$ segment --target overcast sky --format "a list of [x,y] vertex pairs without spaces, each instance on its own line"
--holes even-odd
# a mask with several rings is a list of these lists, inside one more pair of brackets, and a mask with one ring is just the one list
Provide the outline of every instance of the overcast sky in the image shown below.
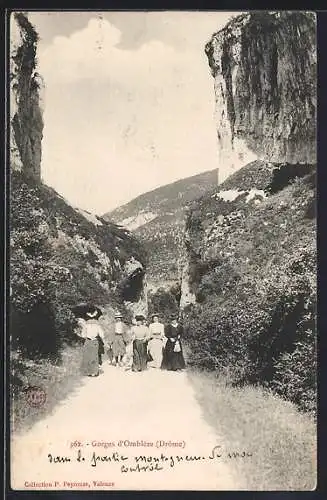
[[28,16],[41,37],[38,50],[39,71],[45,80],[44,115],[45,123],[43,145],[42,172],[43,180],[63,195],[73,205],[100,214],[108,211],[142,193],[181,178],[218,167],[218,156],[214,116],[214,88],[204,48],[212,33],[222,28],[235,13],[225,12],[110,12],[101,13],[54,12],[30,12]]

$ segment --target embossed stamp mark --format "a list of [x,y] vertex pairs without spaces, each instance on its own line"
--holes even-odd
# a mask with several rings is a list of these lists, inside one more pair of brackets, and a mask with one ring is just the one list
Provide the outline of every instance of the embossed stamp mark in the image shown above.
[[33,407],[41,407],[45,404],[46,400],[46,395],[45,390],[39,387],[33,386],[26,389],[26,399],[28,404]]

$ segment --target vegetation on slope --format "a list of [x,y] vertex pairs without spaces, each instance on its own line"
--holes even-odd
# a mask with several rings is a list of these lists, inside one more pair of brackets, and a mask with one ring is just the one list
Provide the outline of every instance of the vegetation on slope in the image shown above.
[[[160,286],[167,282],[173,286],[178,274],[178,252],[184,230],[185,220],[185,210],[189,203],[211,190],[217,185],[217,169],[179,180],[141,195],[130,202],[104,215],[105,220],[111,220],[118,224],[128,224],[128,220],[132,224],[139,218],[139,227],[130,227],[133,232],[146,249],[148,257],[147,266],[147,276],[150,283]],[[145,219],[149,213],[150,219]]]
[[174,214],[159,216],[154,220],[137,229],[133,232],[146,249],[148,257],[147,264],[147,272],[148,280],[153,284],[158,284],[159,287],[167,282],[171,286],[180,276],[179,259],[185,224],[185,212],[181,210]]
[[[196,295],[198,303],[185,311],[185,321],[194,364],[219,371],[233,384],[258,383],[268,386],[308,411],[315,411],[316,401],[316,333],[315,329],[316,311],[316,283],[315,210],[315,171],[308,166],[300,173],[303,177],[294,178],[294,172],[286,166],[278,170],[271,169],[269,175],[263,169],[265,180],[257,176],[257,187],[273,193],[260,202],[254,198],[250,202],[246,202],[247,191],[238,195],[234,201],[225,201],[216,196],[204,197],[197,202],[188,217],[187,230],[187,241],[191,262],[190,282]],[[231,177],[219,190],[231,189],[234,181]],[[242,171],[235,174],[238,188],[243,189],[239,182]],[[247,175],[252,167],[245,168]]]
[[111,211],[103,216],[107,219],[112,220],[118,223],[125,219],[132,217],[143,211],[152,211],[159,215],[176,209],[180,209],[181,206],[201,196],[206,190],[217,183],[217,169],[215,169],[183,179],[155,189],[139,196],[128,203]]
[[71,312],[71,307],[81,301],[92,301],[101,305],[110,304],[122,306],[122,298],[119,284],[125,279],[124,264],[132,256],[143,264],[143,250],[135,239],[125,230],[120,229],[115,225],[99,220],[99,225],[94,224],[70,206],[53,190],[30,179],[27,182],[23,175],[13,171],[11,178],[11,195],[10,218],[11,232],[10,249],[11,305],[11,322],[10,329],[13,349],[21,351],[24,356],[35,358],[49,356],[57,356],[58,350],[63,341],[72,337],[75,325],[75,319]]
[[179,283],[176,283],[168,289],[161,287],[154,291],[149,291],[148,295],[149,313],[149,317],[150,319],[152,314],[158,314],[161,322],[166,324],[170,322],[173,316],[179,316],[179,303],[180,299],[181,291]]

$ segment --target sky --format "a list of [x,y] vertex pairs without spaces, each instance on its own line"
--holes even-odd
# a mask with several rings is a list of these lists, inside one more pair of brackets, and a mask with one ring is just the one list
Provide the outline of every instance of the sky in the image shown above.
[[145,192],[179,179],[218,167],[218,153],[214,109],[214,81],[210,72],[204,48],[213,33],[221,29],[231,17],[240,14],[233,12],[29,12],[28,16],[40,36],[37,56],[38,68],[45,82],[44,101],[44,135],[42,145],[42,178],[75,206],[99,214],[105,213]]

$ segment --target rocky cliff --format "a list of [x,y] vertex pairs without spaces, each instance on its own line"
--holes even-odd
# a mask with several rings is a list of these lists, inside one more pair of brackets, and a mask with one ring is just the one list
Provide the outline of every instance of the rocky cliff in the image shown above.
[[256,158],[275,163],[304,164],[316,164],[316,22],[314,12],[253,12],[242,15],[232,20],[220,31],[214,34],[205,48],[214,82],[216,101],[216,117],[221,169],[225,172],[224,177]]
[[11,18],[11,97],[10,120],[11,152],[10,160],[11,180],[10,226],[11,334],[12,346],[32,356],[56,354],[62,339],[71,338],[75,323],[71,308],[78,302],[90,301],[102,306],[111,306],[111,312],[117,308],[125,312],[127,316],[140,311],[147,313],[144,249],[130,232],[101,218],[72,206],[50,187],[41,182],[41,147],[43,124],[40,99],[40,78],[36,72],[37,34],[25,14],[17,13]]
[[13,13],[11,17],[10,30],[10,116],[11,124],[10,139],[11,161],[12,168],[22,171],[27,175],[39,180],[41,179],[41,145],[43,130],[42,105],[42,93],[44,85],[42,79],[36,70],[36,55],[38,35],[26,16],[22,13]]
[[[183,315],[194,364],[217,370],[232,384],[263,383],[306,410],[314,411],[316,398],[316,354],[315,350],[316,288],[315,164],[316,160],[316,48],[314,14],[300,12],[264,13],[245,14],[233,20],[222,30],[213,36],[206,49],[212,73],[215,79],[217,130],[222,161],[226,161],[230,173],[238,169],[213,191],[195,201],[188,213],[185,236],[188,259],[188,295],[180,299],[185,308]],[[244,145],[257,156],[256,160],[240,168],[235,159],[244,149]],[[190,291],[197,302],[185,307]]]

